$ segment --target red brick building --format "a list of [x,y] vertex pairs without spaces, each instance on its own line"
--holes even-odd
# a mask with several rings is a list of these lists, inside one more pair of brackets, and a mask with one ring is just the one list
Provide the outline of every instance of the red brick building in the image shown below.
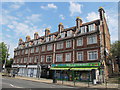
[[[26,42],[21,39],[19,39],[19,43],[17,48],[14,51],[14,62],[12,66],[14,68],[19,68],[19,70],[18,75],[25,76],[35,77],[41,75],[41,77],[51,78],[53,75],[54,70],[56,75],[57,73],[57,78],[60,79],[64,76],[64,79],[71,80],[75,79],[79,81],[84,81],[88,80],[88,76],[91,82],[94,78],[98,81],[103,80],[104,75],[104,73],[106,77],[108,76],[107,57],[107,52],[109,55],[110,45],[110,36],[109,31],[104,14],[105,12],[104,10],[101,6],[99,9],[99,13],[100,19],[85,23],[83,23],[81,18],[79,17],[76,18],[76,26],[65,29],[62,23],[61,22],[58,26],[58,31],[54,33],[50,33],[50,30],[47,28],[45,31],[45,36],[39,36],[37,32],[34,35],[34,39],[30,39],[30,35],[26,37]],[[73,72],[74,74],[74,78],[73,77]]]

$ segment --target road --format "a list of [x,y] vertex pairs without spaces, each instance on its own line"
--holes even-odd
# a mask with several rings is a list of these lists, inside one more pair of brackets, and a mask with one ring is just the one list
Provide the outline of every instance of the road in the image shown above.
[[25,80],[18,79],[14,78],[7,77],[3,77],[2,80],[2,88],[77,88],[75,87],[66,86],[62,85],[50,84],[40,82],[36,82]]
[[[66,89],[64,88],[68,88],[68,90],[71,90],[69,89],[74,90],[74,89],[77,90],[75,89],[80,90],[107,90],[104,88],[105,89],[95,88],[86,88],[88,87],[84,88],[82,88],[78,87],[80,88],[76,87],[68,86],[63,85],[51,84],[39,82],[31,81],[19,79],[8,77],[2,77],[2,90],[10,90],[11,87],[11,90],[20,90],[18,89],[23,90],[37,90],[35,89],[40,90],[40,88],[45,88],[43,89],[48,88],[50,89],[51,87],[51,89],[54,88],[55,88],[55,90],[59,89],[60,90],[63,88]],[[112,90],[114,89],[110,89],[108,90]],[[119,89],[115,89],[113,90],[117,90]],[[1,84],[0,86],[1,88]]]

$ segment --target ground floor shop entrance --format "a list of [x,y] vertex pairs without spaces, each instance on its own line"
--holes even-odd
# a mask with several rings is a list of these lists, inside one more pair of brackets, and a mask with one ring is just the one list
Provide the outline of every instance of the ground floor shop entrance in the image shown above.
[[102,77],[101,78],[102,72],[100,68],[100,65],[102,65],[98,62],[94,62],[96,63],[81,63],[77,64],[79,63],[75,64],[53,64],[51,68],[51,70],[52,70],[54,71],[53,76],[53,77],[57,77],[55,78],[59,80],[76,81],[88,81],[93,82],[95,79],[97,83],[98,82],[101,81]]

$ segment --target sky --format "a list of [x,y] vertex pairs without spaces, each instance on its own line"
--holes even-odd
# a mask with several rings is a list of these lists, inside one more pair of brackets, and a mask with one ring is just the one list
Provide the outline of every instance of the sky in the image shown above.
[[3,41],[8,45],[10,46],[9,53],[10,53],[10,57],[8,58],[12,58],[14,54],[14,48],[16,48],[17,47],[19,38],[23,38],[24,42],[25,40],[25,38],[28,34],[33,40],[33,36],[35,32],[39,32],[39,36],[43,36],[44,34],[45,28],[50,28],[51,33],[58,31],[58,24],[62,22],[64,26],[64,28],[68,28],[74,26],[75,26],[76,22],[75,21],[77,16],[79,16],[82,18],[83,22],[83,23],[91,21],[99,18],[99,15],[98,10],[101,5],[104,9],[106,13],[105,13],[109,29],[111,36],[111,43],[116,42],[114,41],[118,40],[118,3],[116,2],[75,2],[69,1],[71,2],[4,2],[3,1],[1,10],[2,14],[0,16],[0,30],[1,28],[0,37],[0,42]]

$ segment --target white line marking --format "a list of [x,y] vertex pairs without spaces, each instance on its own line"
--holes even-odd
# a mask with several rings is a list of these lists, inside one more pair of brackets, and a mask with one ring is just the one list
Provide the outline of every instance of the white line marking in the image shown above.
[[22,88],[24,87],[13,86],[15,85],[11,84],[9,85],[15,88]]

